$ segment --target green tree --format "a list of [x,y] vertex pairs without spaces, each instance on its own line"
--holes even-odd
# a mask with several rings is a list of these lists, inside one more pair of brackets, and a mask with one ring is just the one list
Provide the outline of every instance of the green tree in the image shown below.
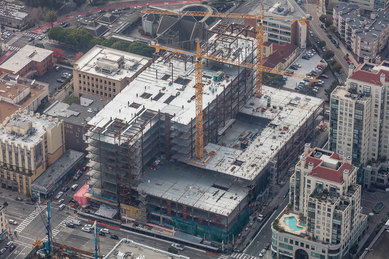
[[340,64],[339,63],[335,63],[332,67],[332,69],[336,72],[340,72],[341,68],[342,68]]
[[118,41],[114,43],[113,43],[111,47],[119,50],[126,51],[129,49],[129,45],[131,45],[127,42],[123,41]]
[[330,58],[334,57],[334,52],[331,50],[326,50],[328,51],[324,52],[323,57],[325,60],[332,59]]
[[332,22],[330,20],[326,19],[325,23],[325,27],[328,28],[332,25]]
[[53,28],[53,21],[54,23],[57,19],[57,15],[55,11],[51,10],[50,10],[46,13],[45,17],[45,21],[50,23],[51,24],[51,28]]
[[338,83],[335,79],[331,84],[329,88],[325,90],[326,96],[327,96],[327,100],[330,100],[330,96],[333,90],[338,86]]
[[320,16],[319,19],[323,24],[326,20],[326,15],[324,14]]
[[154,48],[150,47],[145,43],[141,42],[132,42],[129,47],[128,50],[128,51],[132,53],[149,57],[153,57],[152,56],[154,52]]
[[325,46],[326,46],[326,42],[324,41],[320,41],[318,44],[319,47],[321,48]]

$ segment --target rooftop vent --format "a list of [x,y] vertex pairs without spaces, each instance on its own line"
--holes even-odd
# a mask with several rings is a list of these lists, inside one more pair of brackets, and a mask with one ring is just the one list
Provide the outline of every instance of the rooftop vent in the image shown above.
[[342,172],[345,174],[349,174],[349,170],[347,169],[346,169]]

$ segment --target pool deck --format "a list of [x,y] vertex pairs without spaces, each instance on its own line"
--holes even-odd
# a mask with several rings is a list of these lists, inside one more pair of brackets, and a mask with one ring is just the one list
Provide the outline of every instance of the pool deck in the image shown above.
[[[280,226],[287,232],[297,235],[303,234],[307,232],[307,226],[304,226],[300,224],[300,220],[298,215],[294,213],[286,213],[280,218],[279,222]],[[284,220],[289,217],[290,217],[293,216],[296,218],[297,222],[296,226],[303,228],[300,230],[293,231],[289,226],[285,224]]]

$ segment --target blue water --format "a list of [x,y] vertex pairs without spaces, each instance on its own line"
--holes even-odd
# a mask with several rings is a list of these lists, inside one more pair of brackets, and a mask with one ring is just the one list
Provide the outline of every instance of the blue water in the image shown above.
[[297,226],[297,220],[295,216],[292,216],[284,218],[284,223],[293,231],[297,231],[302,229],[302,227]]

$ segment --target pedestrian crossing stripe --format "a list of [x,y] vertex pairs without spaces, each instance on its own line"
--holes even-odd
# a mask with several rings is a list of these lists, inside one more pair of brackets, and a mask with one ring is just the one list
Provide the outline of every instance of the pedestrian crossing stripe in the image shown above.
[[[53,229],[52,229],[51,233],[52,237],[54,237],[59,233],[61,232],[64,227],[65,227],[67,222],[69,222],[73,220],[75,220],[76,219],[72,216],[69,216],[63,220]],[[47,236],[46,236],[41,240],[43,241],[47,241]]]
[[23,231],[38,215],[48,207],[46,206],[41,206],[39,209],[39,207],[34,210],[28,217],[21,222],[15,230],[15,231],[19,233]]

